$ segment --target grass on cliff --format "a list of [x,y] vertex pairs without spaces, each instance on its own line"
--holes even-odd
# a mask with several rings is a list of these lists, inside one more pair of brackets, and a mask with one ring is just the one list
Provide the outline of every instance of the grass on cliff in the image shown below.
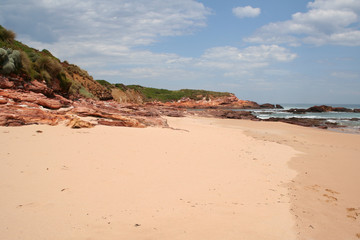
[[137,85],[128,85],[125,87],[132,89],[133,89],[141,93],[145,96],[146,100],[151,101],[156,100],[164,102],[173,101],[177,101],[183,98],[189,98],[195,100],[200,100],[204,98],[208,100],[214,98],[226,96],[231,96],[231,93],[225,92],[220,92],[201,90],[188,89],[174,90],[161,89],[155,88],[145,87]]
[[183,89],[179,90],[171,90],[145,87],[138,85],[112,84],[104,80],[96,80],[101,84],[109,89],[114,88],[118,88],[123,91],[130,89],[134,90],[140,93],[143,97],[145,101],[155,101],[153,100],[164,102],[177,101],[183,98],[189,98],[195,100],[200,100],[204,98],[209,99],[226,96],[230,96],[231,94],[227,92],[218,92],[202,90]]

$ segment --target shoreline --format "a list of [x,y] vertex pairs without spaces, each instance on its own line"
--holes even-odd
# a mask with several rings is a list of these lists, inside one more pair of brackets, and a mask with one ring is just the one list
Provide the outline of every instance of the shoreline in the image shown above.
[[266,127],[244,120],[245,122],[236,124],[246,128],[245,134],[264,141],[277,142],[291,147],[300,152],[289,161],[289,167],[297,171],[297,176],[287,185],[289,190],[292,203],[291,211],[296,220],[296,228],[299,239],[360,239],[360,233],[359,228],[360,224],[360,194],[355,183],[359,181],[358,170],[360,166],[358,159],[360,152],[360,137],[358,134],[338,132],[331,129],[326,130],[314,128],[310,128],[287,124],[283,126],[282,131],[276,131],[277,128],[271,123]]
[[[171,128],[119,128],[100,126],[90,129],[73,129],[63,126],[36,125],[19,127],[0,127],[1,144],[7,149],[0,155],[2,159],[0,192],[5,198],[0,200],[4,216],[0,218],[2,239],[17,236],[23,239],[83,239],[87,237],[99,239],[117,239],[121,238],[143,239],[219,239],[225,236],[229,239],[302,239],[306,238],[323,239],[358,239],[355,227],[359,225],[360,197],[355,188],[359,178],[356,172],[360,165],[355,160],[360,152],[360,135],[345,134],[281,123],[209,118],[186,117],[182,118],[167,118]],[[339,162],[339,158],[346,163],[344,167]]]

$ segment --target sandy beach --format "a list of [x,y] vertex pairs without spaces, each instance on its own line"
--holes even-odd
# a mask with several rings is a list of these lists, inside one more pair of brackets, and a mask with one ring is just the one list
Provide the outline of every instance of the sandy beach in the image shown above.
[[73,129],[63,126],[36,125],[20,127],[0,127],[0,239],[42,240],[139,239],[217,239],[272,240],[313,239],[360,239],[360,191],[358,185],[360,181],[360,135],[339,133],[323,130],[302,127],[281,123],[187,117],[183,118],[168,118],[169,128],[132,128],[99,126],[89,129]]

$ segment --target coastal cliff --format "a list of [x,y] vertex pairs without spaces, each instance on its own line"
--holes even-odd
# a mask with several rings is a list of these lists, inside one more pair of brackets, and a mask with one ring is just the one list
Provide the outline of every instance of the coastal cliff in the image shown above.
[[[104,80],[95,81],[86,71],[77,66],[66,61],[62,62],[45,49],[41,51],[30,47],[16,40],[15,33],[0,26],[0,126],[17,126],[31,124],[45,124],[54,125],[64,122],[73,127],[91,127],[97,124],[116,126],[142,127],[149,126],[167,126],[166,121],[161,116],[184,116],[187,108],[205,109],[210,108],[220,109],[227,108],[260,108],[260,104],[250,101],[240,100],[233,94],[225,92],[219,92],[185,89],[174,91],[163,89],[149,88],[136,85],[112,84]],[[80,117],[90,117],[93,119],[85,121]]]

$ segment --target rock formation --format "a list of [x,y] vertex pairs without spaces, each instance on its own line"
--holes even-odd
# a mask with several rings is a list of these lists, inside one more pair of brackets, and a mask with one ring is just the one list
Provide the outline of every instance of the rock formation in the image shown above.
[[[160,109],[138,105],[122,105],[114,101],[100,101],[84,98],[72,101],[61,96],[55,93],[43,83],[35,80],[29,82],[19,77],[14,76],[10,78],[0,75],[0,126],[18,126],[32,124],[41,124],[56,125],[63,122],[72,128],[91,127],[99,124],[111,126],[141,127],[150,126],[156,126],[167,127],[167,121],[160,116],[183,116],[183,111],[167,107]],[[91,117],[91,122],[80,119],[84,117]]]
[[286,111],[296,114],[303,114],[309,112],[316,112],[320,113],[325,112],[360,112],[360,109],[352,109],[341,107],[335,107],[324,105],[320,105],[322,106],[313,106],[307,109],[290,109]]

